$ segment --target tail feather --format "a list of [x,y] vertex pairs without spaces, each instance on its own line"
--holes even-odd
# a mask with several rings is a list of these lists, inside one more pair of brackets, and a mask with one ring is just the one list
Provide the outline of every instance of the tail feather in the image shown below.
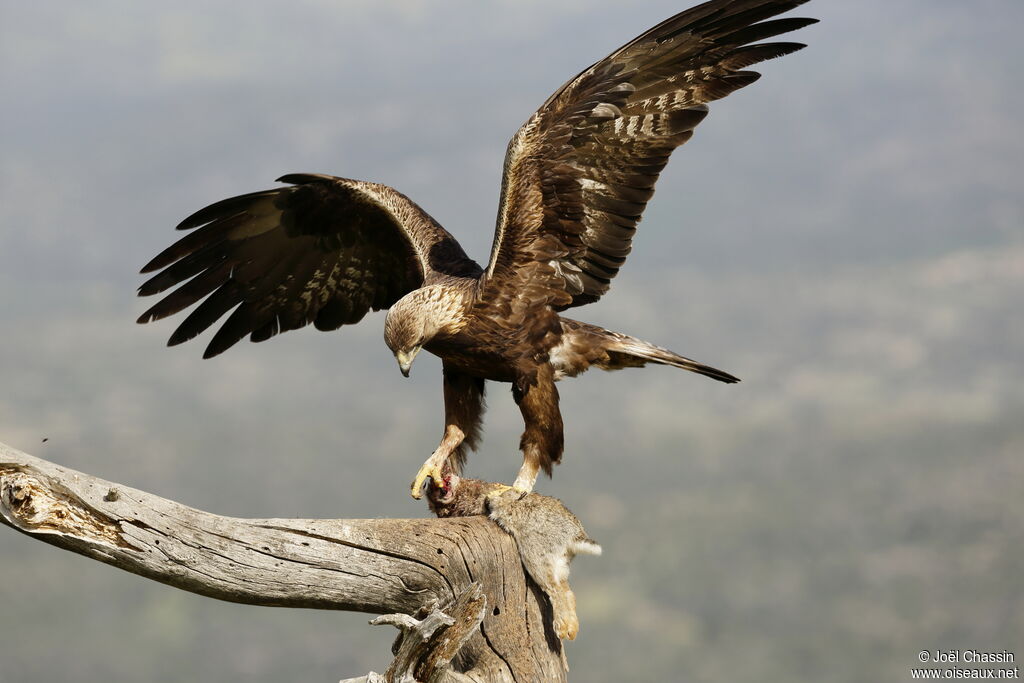
[[663,348],[632,338],[628,339],[609,350],[609,356],[613,363],[618,359],[614,357],[623,354],[641,361],[640,365],[650,362],[679,368],[703,375],[722,382],[730,384],[740,382],[738,378],[729,373],[682,356]]
[[687,370],[726,383],[736,383],[741,380],[731,374],[698,362],[631,336],[611,331],[592,325],[573,320],[561,318],[564,342],[556,356],[564,367],[559,370],[562,375],[574,375],[585,370],[587,365],[595,365],[604,370],[615,370],[631,367],[642,367],[648,363],[667,365]]

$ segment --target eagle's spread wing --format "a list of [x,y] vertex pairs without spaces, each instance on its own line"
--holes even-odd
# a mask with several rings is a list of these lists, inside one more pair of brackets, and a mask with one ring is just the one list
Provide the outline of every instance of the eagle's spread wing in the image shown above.
[[806,18],[767,19],[803,4],[807,0],[713,0],[669,18],[578,75],[559,89],[515,134],[507,151],[495,239],[483,286],[481,303],[515,317],[516,309],[548,304],[559,310],[592,302],[604,294],[628,255],[636,226],[672,151],[687,141],[708,110],[705,105],[755,81],[760,76],[745,67],[799,50],[804,44],[787,42],[754,43],[816,22]]
[[278,180],[292,185],[226,199],[192,214],[177,229],[196,229],[157,256],[141,270],[145,273],[163,269],[140,287],[139,295],[152,295],[182,285],[140,316],[139,323],[162,319],[205,299],[180,325],[168,341],[173,346],[195,337],[233,309],[208,346],[203,357],[216,356],[247,335],[255,342],[312,323],[321,331],[360,321],[368,311],[387,308],[407,293],[444,275],[478,275],[481,268],[466,256],[456,240],[408,198],[387,186],[321,175],[292,174]]

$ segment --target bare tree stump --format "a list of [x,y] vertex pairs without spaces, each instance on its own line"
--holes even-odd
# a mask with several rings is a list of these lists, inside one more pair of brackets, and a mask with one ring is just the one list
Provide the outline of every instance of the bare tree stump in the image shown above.
[[[392,616],[374,621],[398,626],[402,632],[394,650],[396,658],[382,678],[375,673],[357,680],[478,682],[565,681],[567,669],[560,640],[554,635],[550,600],[523,567],[515,540],[484,515],[428,519],[357,519],[347,520],[241,519],[214,515],[145,492],[68,469],[0,444],[0,521],[31,537],[166,584],[220,600],[257,605],[345,610]],[[466,496],[479,490],[466,486]]]

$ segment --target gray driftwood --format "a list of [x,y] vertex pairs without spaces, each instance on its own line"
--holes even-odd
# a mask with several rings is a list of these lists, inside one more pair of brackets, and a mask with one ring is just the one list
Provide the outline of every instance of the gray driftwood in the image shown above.
[[515,681],[566,681],[566,668],[561,643],[553,633],[550,603],[524,569],[514,540],[484,515],[438,519],[359,519],[347,520],[239,519],[210,514],[148,493],[65,468],[0,444],[0,521],[32,537],[172,586],[217,599],[256,605],[346,610],[393,616],[374,621],[398,626],[401,633],[394,647],[396,659],[382,677],[376,674],[353,680],[510,682]]

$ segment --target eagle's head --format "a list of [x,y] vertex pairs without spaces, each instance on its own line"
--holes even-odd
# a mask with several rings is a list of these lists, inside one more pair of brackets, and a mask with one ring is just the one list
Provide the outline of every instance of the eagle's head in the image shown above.
[[442,303],[443,299],[433,290],[433,286],[412,291],[394,304],[388,311],[385,322],[385,342],[394,355],[404,376],[408,377],[413,361],[423,346],[431,341],[446,324],[446,308]]
[[385,342],[394,355],[404,376],[408,377],[414,359],[426,341],[422,322],[414,312],[408,313],[399,309],[397,305],[389,309],[385,323]]

